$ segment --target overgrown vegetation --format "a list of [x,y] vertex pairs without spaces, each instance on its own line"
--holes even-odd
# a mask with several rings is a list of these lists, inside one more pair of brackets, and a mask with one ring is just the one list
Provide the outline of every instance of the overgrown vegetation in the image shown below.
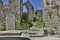
[[51,35],[57,34],[56,33],[56,32],[55,28],[51,28],[53,29],[48,29],[50,30],[46,29],[45,28],[44,33],[47,37],[49,33]]
[[17,25],[16,30],[24,30],[29,28],[32,27],[32,23],[28,22],[24,21],[26,20],[21,20],[21,22],[20,26],[18,26]]
[[29,28],[32,27],[33,24],[30,22],[28,22],[27,16],[28,15],[24,14],[21,20],[20,25],[16,27],[16,30],[24,30]]
[[48,33],[52,35],[56,34],[55,33],[55,31],[51,29]]
[[6,30],[6,26],[4,25],[2,26],[0,26],[0,31],[5,31]]
[[46,28],[44,31],[44,35],[48,36],[48,30]]
[[40,27],[38,28],[44,27],[45,23],[44,25],[43,18],[39,17],[41,18],[37,17],[35,22],[37,27]]
[[29,28],[33,26],[33,23],[36,23],[36,27],[40,27],[38,28],[44,27],[45,23],[44,25],[43,18],[42,17],[38,17],[37,13],[39,12],[37,11],[36,10],[35,15],[33,22],[29,22],[28,19],[28,14],[24,13],[23,14],[20,24],[20,26],[18,26],[17,25],[16,30],[24,30]]

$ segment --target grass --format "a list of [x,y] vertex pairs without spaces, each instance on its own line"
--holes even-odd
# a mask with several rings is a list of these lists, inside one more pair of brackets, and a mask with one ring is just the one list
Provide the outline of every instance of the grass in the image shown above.
[[25,26],[18,26],[17,25],[16,30],[24,30],[28,28]]

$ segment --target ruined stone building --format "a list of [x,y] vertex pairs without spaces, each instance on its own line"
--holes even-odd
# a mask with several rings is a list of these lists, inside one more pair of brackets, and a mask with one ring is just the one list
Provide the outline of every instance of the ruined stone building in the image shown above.
[[56,30],[60,36],[60,0],[43,0],[43,18],[45,23],[45,27],[47,27],[51,28],[56,27]]
[[33,15],[34,9],[32,5],[29,0],[26,0],[28,1],[24,4],[23,3],[23,0],[9,0],[9,4],[5,7],[4,6],[2,0],[0,0],[0,26],[6,25],[6,29],[9,30],[14,30],[16,28],[14,27],[20,26],[20,21],[22,17],[23,11],[23,4],[24,6],[25,5],[28,10],[28,14],[29,20],[32,20],[34,13]]
[[[23,5],[22,0],[9,0],[9,5],[7,7],[3,7],[3,3],[2,0],[0,0],[0,26],[5,25],[8,27],[6,28],[7,29],[12,29],[10,30],[15,29],[15,26],[20,25],[20,21],[22,16],[22,7]],[[11,27],[9,27],[7,26],[9,26]],[[12,22],[12,20],[13,20],[13,21]],[[10,22],[9,23],[9,21],[10,21]],[[12,28],[12,26],[13,26],[13,27]]]
[[43,3],[43,17],[45,24],[46,27],[57,27],[58,25],[59,23],[60,25],[60,19],[59,21],[60,17],[60,11],[59,13],[60,3],[59,4],[60,0],[44,0],[42,1]]

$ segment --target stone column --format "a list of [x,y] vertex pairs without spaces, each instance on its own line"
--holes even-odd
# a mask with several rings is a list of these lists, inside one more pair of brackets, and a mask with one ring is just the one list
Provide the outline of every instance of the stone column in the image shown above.
[[3,4],[2,0],[0,0],[0,26],[3,26],[4,24],[4,17],[3,8]]
[[9,30],[15,30],[15,13],[16,13],[15,9],[16,5],[15,6],[16,0],[9,0],[9,3],[8,8],[6,8],[5,12],[6,10],[6,19],[5,17],[6,21],[6,29]]
[[58,23],[57,30],[59,37],[60,35],[60,0],[59,3],[59,12]]
[[12,10],[10,11],[14,11],[15,15],[15,19],[16,17],[15,22],[15,26],[19,26],[20,25],[20,21],[22,17],[22,13],[23,9],[22,10],[23,5],[22,4],[22,0],[10,0],[9,3],[10,3],[10,7]]
[[15,14],[9,13],[11,14],[7,13],[6,16],[6,29],[9,30],[15,30]]
[[19,26],[20,25],[21,17],[22,19],[23,9],[23,4],[22,0],[17,0],[16,5],[16,24],[14,25]]
[[13,10],[12,12],[12,9],[8,6],[7,5],[4,9],[5,17],[6,15],[5,20],[6,26],[6,30],[15,30],[15,15]]
[[46,2],[48,2],[46,0],[42,0],[43,5],[42,3],[43,7],[43,11],[42,12],[44,23],[45,21],[45,26],[48,27],[49,25],[49,20],[48,16],[49,18],[48,13],[47,8],[48,10],[47,6]]

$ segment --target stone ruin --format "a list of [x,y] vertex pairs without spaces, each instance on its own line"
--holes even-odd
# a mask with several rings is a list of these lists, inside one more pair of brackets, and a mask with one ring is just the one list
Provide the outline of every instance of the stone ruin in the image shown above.
[[23,4],[24,5],[25,5],[28,11],[28,19],[29,21],[33,21],[34,17],[34,8],[30,2],[31,1],[27,0],[28,1]]
[[56,29],[59,35],[60,35],[60,0],[45,0],[41,1],[43,2],[43,18],[45,23],[45,27],[47,27],[51,28],[56,27]]
[[[25,5],[28,11],[28,17],[29,21],[32,21],[33,19],[33,14],[34,16],[33,12],[34,14],[34,9],[30,2],[28,1],[30,0],[27,0],[27,2],[23,4],[22,0],[9,0],[9,4],[5,7],[3,9],[3,4],[2,0],[0,0],[0,26],[1,26],[5,25],[7,30],[15,30],[15,27],[20,25],[20,21],[22,17],[23,11],[23,5]],[[32,14],[32,18],[31,16]]]

